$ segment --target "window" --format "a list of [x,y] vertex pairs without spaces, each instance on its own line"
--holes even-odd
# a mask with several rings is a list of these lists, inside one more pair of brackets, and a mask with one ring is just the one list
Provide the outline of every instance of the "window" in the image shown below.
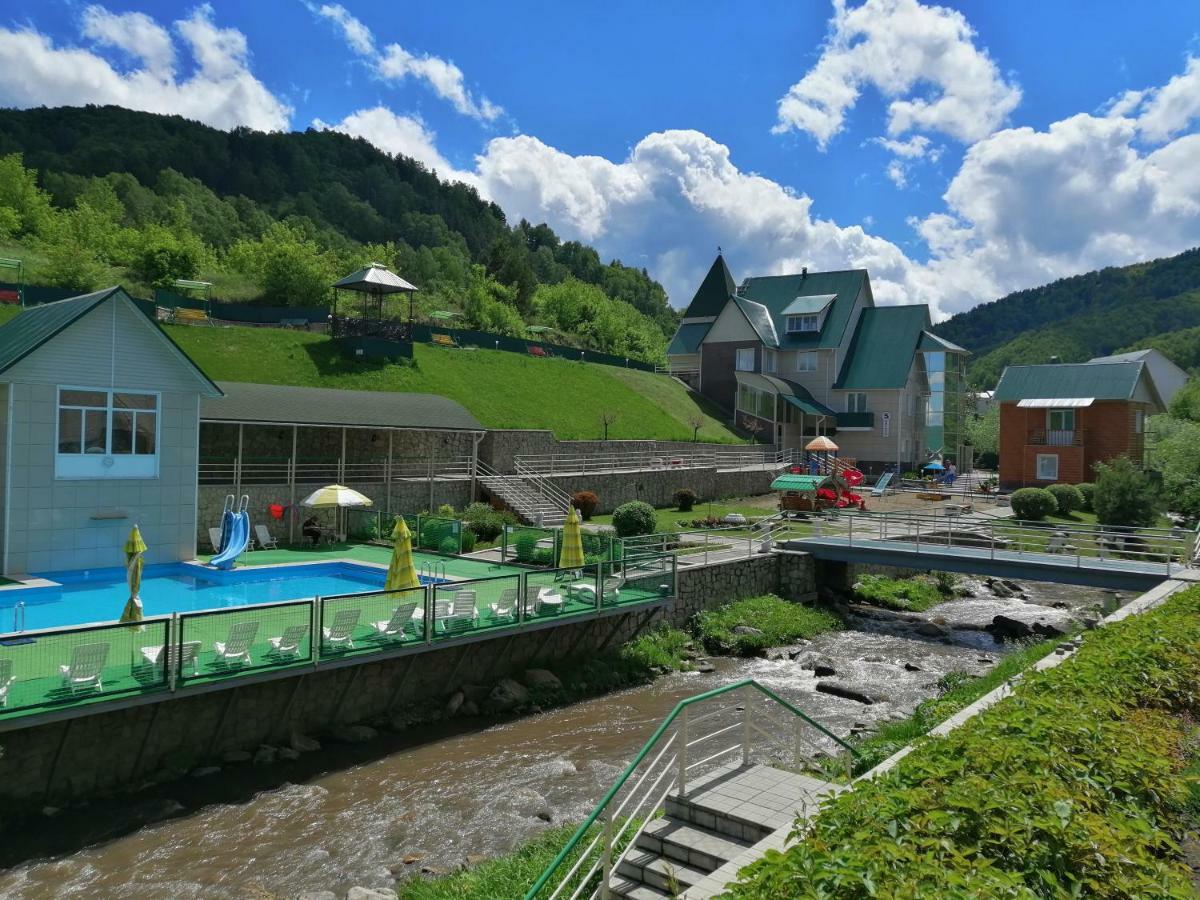
[[796,372],[814,372],[818,370],[818,354],[814,351],[798,351],[796,359]]
[[1145,412],[1139,409],[1134,411],[1134,430],[1135,434],[1140,434],[1144,433],[1145,427]]
[[775,394],[769,392],[757,390],[746,385],[739,385],[737,395],[737,411],[748,413],[767,420],[775,420]]
[[820,330],[820,322],[821,316],[818,314],[809,314],[805,315],[792,315],[786,317],[786,332],[791,333],[816,332]]
[[158,395],[151,393],[70,388],[60,388],[58,398],[58,427],[56,445],[56,478],[132,477],[137,478],[157,477],[158,456]]
[[846,411],[850,413],[859,413],[867,411],[867,393],[849,393],[846,397]]
[[1038,454],[1036,457],[1036,478],[1040,481],[1057,481],[1059,469],[1059,458],[1057,454]]
[[743,348],[736,351],[735,367],[737,371],[752,372],[755,370],[755,352],[754,348]]
[[1047,411],[1047,429],[1050,431],[1073,431],[1075,427],[1075,409],[1051,409]]
[[776,369],[776,351],[769,349],[763,349],[763,372],[768,373],[775,373]]

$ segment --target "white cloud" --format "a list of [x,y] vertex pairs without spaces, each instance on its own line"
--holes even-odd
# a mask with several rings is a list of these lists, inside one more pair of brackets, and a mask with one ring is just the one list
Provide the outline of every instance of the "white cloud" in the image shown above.
[[892,160],[886,168],[885,172],[887,176],[897,188],[904,189],[907,185],[907,173],[906,166],[899,160]]
[[191,77],[179,79],[174,71],[175,48],[168,32],[140,13],[114,14],[99,6],[88,6],[81,20],[81,34],[98,44],[122,50],[139,62],[137,68],[121,73],[109,61],[91,50],[54,45],[50,38],[31,29],[0,29],[0,105],[20,107],[95,104],[114,104],[133,109],[185,116],[223,129],[245,126],[267,131],[287,129],[292,109],[252,74],[245,36],[235,29],[221,29],[213,23],[211,6],[203,5],[173,25],[197,66]]
[[1153,142],[1161,142],[1183,131],[1200,116],[1200,57],[1188,56],[1185,72],[1171,78],[1169,82],[1160,88],[1151,88],[1139,91],[1128,91],[1110,104],[1107,112],[1110,117],[1136,116],[1137,125],[1144,139]]
[[441,97],[451,103],[458,112],[485,121],[492,121],[503,114],[503,109],[481,95],[477,100],[466,87],[464,74],[453,62],[428,54],[417,55],[394,43],[388,44],[379,53],[370,29],[340,4],[327,4],[313,10],[320,16],[329,20],[338,26],[351,49],[365,59],[379,77],[387,81],[401,81],[409,77],[424,81]]
[[866,87],[873,87],[888,98],[888,134],[894,138],[914,130],[939,132],[965,142],[979,140],[1001,125],[1020,100],[1020,88],[1007,82],[986,52],[974,44],[975,33],[961,13],[944,7],[923,6],[915,0],[869,0],[857,7],[848,7],[845,0],[835,0],[829,35],[818,62],[779,100],[776,132],[807,131],[823,149],[844,127],[846,115]]
[[926,154],[931,143],[929,139],[922,135],[914,135],[910,139],[903,141],[884,138],[876,138],[872,140],[898,156],[911,159],[923,158]]
[[350,113],[341,122],[332,124],[316,119],[312,123],[314,128],[332,130],[363,138],[387,153],[409,156],[425,164],[429,169],[434,170],[444,179],[476,184],[474,174],[457,170],[436,148],[436,135],[420,118],[396,114],[382,105]]

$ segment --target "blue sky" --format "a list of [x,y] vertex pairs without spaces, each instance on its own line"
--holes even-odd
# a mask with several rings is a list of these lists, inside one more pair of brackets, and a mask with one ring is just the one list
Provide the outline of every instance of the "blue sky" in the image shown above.
[[181,113],[221,127],[338,128],[424,160],[444,174],[470,182],[515,217],[549,221],[562,235],[592,242],[603,254],[649,268],[681,306],[721,243],[737,278],[807,265],[824,269],[867,266],[882,302],[932,302],[943,315],[1066,274],[1173,252],[1200,243],[1200,3],[1142,2],[1135,15],[1122,2],[966,2],[941,6],[909,0],[733,3],[453,3],[398,5],[374,0],[182,3],[6,0],[0,15],[0,105],[19,106],[103,102]]

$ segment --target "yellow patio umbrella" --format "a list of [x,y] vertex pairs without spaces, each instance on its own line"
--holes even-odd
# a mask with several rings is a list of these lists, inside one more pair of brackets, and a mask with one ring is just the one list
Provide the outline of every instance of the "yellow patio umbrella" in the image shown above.
[[124,608],[119,621],[125,623],[140,622],[143,618],[143,606],[139,595],[143,566],[143,555],[148,548],[140,534],[139,527],[135,523],[124,546],[130,596]]
[[584,552],[582,544],[581,525],[578,513],[575,507],[571,505],[568,516],[563,528],[561,549],[558,563],[559,568],[570,569],[581,569],[585,564]]
[[414,564],[412,552],[412,535],[403,516],[397,516],[392,534],[394,545],[393,553],[389,565],[385,582],[385,591],[397,591],[421,587]]

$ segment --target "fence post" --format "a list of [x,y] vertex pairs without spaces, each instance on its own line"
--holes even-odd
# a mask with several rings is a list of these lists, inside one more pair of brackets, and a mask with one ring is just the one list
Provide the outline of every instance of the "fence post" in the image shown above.
[[523,572],[518,574],[518,626],[523,625],[525,618],[526,606],[528,601],[527,596],[527,574]]
[[427,644],[432,642],[436,604],[435,599],[435,586],[431,584],[426,584],[424,588],[423,607],[424,639]]
[[605,809],[604,834],[602,856],[602,879],[600,887],[600,897],[604,900],[609,900],[611,894],[609,885],[610,879],[612,859],[613,825],[613,817],[611,807]]
[[679,786],[678,791],[680,798],[686,794],[686,780],[689,732],[688,722],[689,714],[689,707],[684,707],[681,716],[681,722],[678,732],[681,736],[681,744],[678,755],[678,780]]
[[742,751],[742,764],[744,767],[749,765],[750,757],[750,750],[752,735],[752,713],[753,695],[746,699],[743,718]]
[[[178,672],[182,661],[182,643],[180,639],[178,626],[179,612],[173,612],[167,626],[166,644],[164,651],[168,673],[168,686],[171,693],[176,692]],[[174,657],[176,662],[172,663],[173,650],[179,646],[179,653]]]
[[801,719],[797,718],[794,721],[794,744],[793,767],[797,771],[801,770],[803,763],[803,742],[802,729],[803,723]]

